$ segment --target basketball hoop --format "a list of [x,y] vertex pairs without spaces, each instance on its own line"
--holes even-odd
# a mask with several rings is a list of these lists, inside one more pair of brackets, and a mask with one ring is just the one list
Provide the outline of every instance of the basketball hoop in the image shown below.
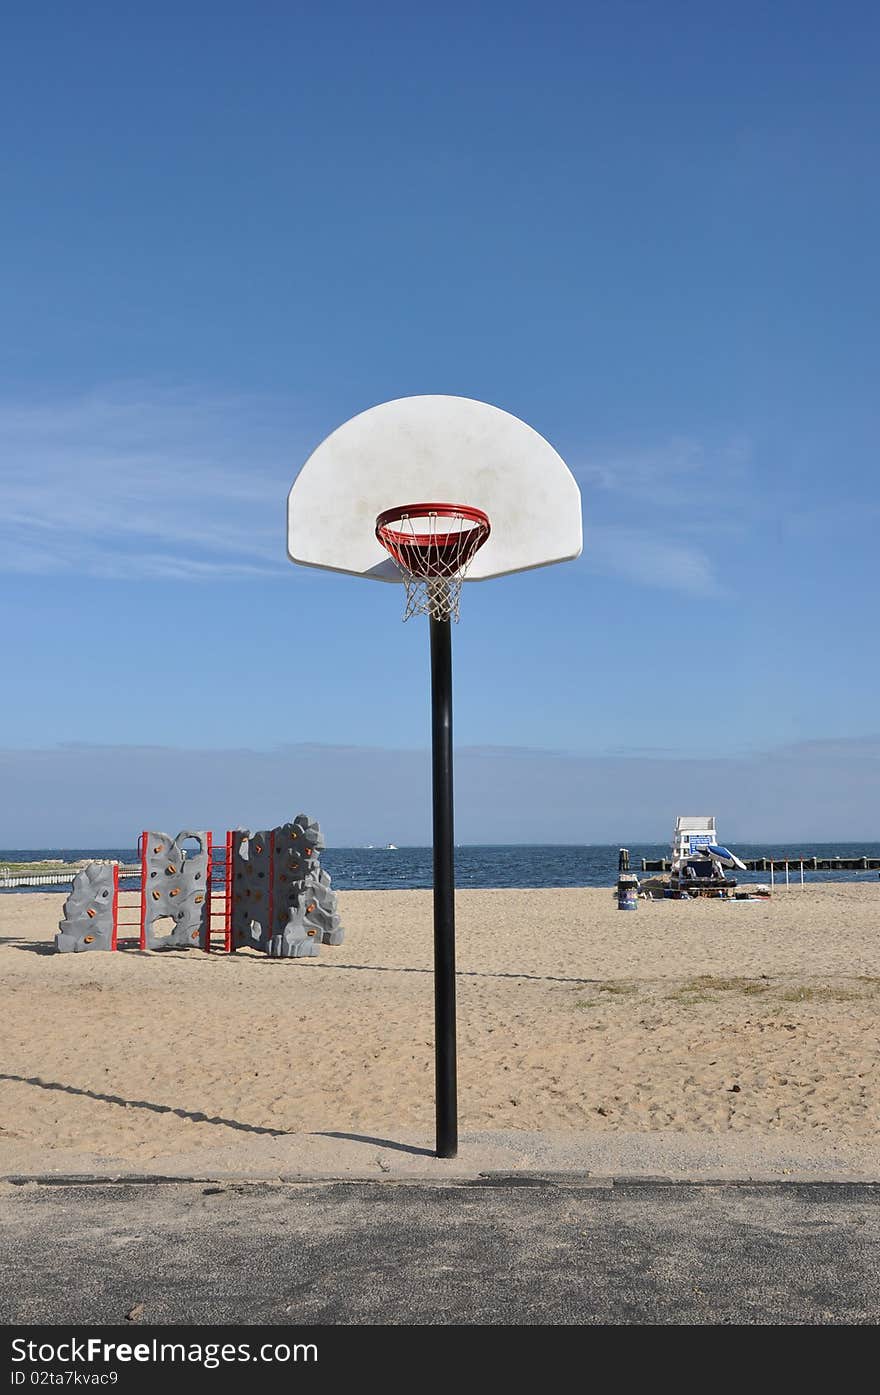
[[490,534],[490,522],[486,513],[473,507],[439,503],[400,505],[380,513],[376,520],[376,536],[397,564],[406,590],[405,620],[416,614],[427,614],[434,619],[459,619],[460,589],[471,561]]
[[[287,547],[292,562],[391,585],[403,580],[406,592],[405,617],[423,612],[429,615],[433,856],[434,1039],[436,1156],[455,1158],[458,1145],[455,932],[455,861],[453,776],[452,618],[458,619],[461,581],[490,579],[576,558],[582,549],[581,501],[577,481],[553,447],[527,423],[489,404],[458,396],[427,394],[377,404],[340,425],[313,451],[297,476],[289,495]],[[468,505],[425,503],[389,507],[390,499],[468,499]],[[379,645],[377,665],[385,658]]]

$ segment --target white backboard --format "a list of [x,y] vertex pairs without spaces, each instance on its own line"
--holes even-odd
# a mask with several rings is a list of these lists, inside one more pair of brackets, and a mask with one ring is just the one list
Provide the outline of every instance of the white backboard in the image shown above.
[[345,422],[319,445],[303,466],[290,491],[288,509],[288,553],[293,562],[383,581],[400,581],[398,570],[374,535],[377,514],[393,506],[431,501],[479,507],[490,516],[491,535],[470,564],[467,581],[480,580],[576,558],[582,550],[581,500],[577,483],[560,456],[542,436],[516,417],[494,406],[463,397],[432,395],[397,399],[374,407]]

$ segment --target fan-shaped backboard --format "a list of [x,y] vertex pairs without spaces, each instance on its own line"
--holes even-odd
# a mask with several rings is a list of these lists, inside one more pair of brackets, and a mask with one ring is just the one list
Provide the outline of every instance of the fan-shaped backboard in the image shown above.
[[582,550],[581,501],[577,483],[560,456],[545,439],[525,423],[499,408],[468,398],[434,395],[397,399],[372,408],[347,421],[323,441],[304,464],[290,491],[288,513],[288,552],[295,563],[386,581],[400,581],[398,570],[375,536],[376,515],[393,506],[437,500],[480,508],[490,516],[491,535],[471,563],[467,580],[480,580],[576,558]]

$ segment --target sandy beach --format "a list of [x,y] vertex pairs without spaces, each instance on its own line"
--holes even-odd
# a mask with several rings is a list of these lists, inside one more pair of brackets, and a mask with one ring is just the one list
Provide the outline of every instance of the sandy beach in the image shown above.
[[[770,903],[642,902],[636,914],[618,913],[610,889],[466,891],[458,894],[460,1113],[462,1134],[624,1137],[802,1140],[805,1148],[832,1145],[872,1166],[880,1121],[877,1024],[880,1005],[880,882],[829,884],[779,891]],[[433,1127],[431,896],[426,891],[340,893],[346,942],[311,961],[270,961],[253,952],[229,956],[185,952],[56,955],[51,947],[64,896],[52,893],[0,897],[0,959],[3,983],[0,1174],[35,1173],[66,1167],[176,1168],[257,1167],[290,1138],[342,1134],[429,1145]]]

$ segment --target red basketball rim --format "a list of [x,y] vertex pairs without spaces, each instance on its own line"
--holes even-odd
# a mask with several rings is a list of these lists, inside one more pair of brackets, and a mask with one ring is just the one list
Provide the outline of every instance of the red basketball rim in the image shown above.
[[395,520],[399,521],[405,516],[418,521],[434,515],[441,519],[447,518],[451,521],[462,519],[477,525],[465,535],[468,545],[473,535],[473,546],[468,548],[468,558],[485,542],[492,530],[487,513],[477,508],[446,503],[421,503],[398,506],[386,510],[379,514],[376,520],[376,538],[386,546],[390,544],[398,546],[421,547],[434,546],[439,548],[457,546],[462,540],[462,534],[458,532],[424,534],[404,532],[389,526]]

